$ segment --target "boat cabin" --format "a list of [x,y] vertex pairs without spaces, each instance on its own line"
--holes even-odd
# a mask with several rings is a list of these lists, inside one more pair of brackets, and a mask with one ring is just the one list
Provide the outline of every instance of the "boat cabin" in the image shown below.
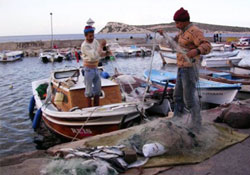
[[[57,71],[52,73],[51,81],[52,103],[55,105],[58,110],[63,111],[72,111],[76,109],[80,109],[88,107],[87,104],[87,100],[84,94],[85,90],[84,77],[82,71],[84,70],[80,69],[69,69],[71,70],[67,70]],[[100,98],[100,106],[105,105],[117,103],[121,103],[122,99],[119,85],[116,83],[108,79],[101,78],[102,90],[102,94]]]

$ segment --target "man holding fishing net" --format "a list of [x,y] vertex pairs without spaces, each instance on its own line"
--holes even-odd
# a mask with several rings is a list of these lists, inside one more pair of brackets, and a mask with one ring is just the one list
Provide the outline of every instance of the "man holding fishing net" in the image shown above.
[[85,40],[82,44],[81,46],[81,50],[83,58],[84,74],[84,82],[86,87],[85,90],[85,95],[87,99],[87,103],[88,107],[92,107],[92,102],[91,98],[94,97],[94,106],[99,106],[99,98],[101,94],[101,83],[100,74],[98,68],[98,64],[100,60],[101,57],[111,56],[111,52],[103,49],[106,44],[107,43],[102,40],[100,44],[95,38],[94,36],[94,32],[95,28],[90,25],[87,25],[84,30]]
[[[188,11],[182,8],[178,9],[173,18],[175,22],[176,26],[180,31],[174,40],[179,44],[171,43],[171,41],[168,41],[174,48],[177,52],[177,63],[178,69],[174,95],[175,106],[174,107],[174,119],[182,116],[184,112],[184,106],[188,109],[191,114],[192,120],[190,128],[199,129],[201,125],[202,118],[200,112],[200,106],[198,100],[195,95],[197,90],[199,91],[199,85],[197,82],[199,78],[197,65],[199,65],[200,61],[200,55],[208,54],[211,49],[211,45],[208,40],[204,37],[203,32],[197,27],[193,25],[190,21],[190,17]],[[159,31],[160,34],[165,36],[166,39],[170,37],[164,35],[162,31]]]

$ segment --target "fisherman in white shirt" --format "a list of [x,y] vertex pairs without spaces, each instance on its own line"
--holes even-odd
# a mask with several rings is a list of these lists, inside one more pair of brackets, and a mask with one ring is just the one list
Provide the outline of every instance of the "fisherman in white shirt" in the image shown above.
[[99,106],[99,98],[101,94],[101,80],[100,75],[98,69],[98,64],[101,57],[109,56],[111,53],[108,51],[103,51],[102,45],[100,45],[98,41],[94,38],[94,30],[96,29],[91,26],[86,26],[84,30],[85,40],[82,44],[81,46],[81,50],[83,59],[84,73],[85,92],[85,96],[87,97],[87,101],[88,107],[92,107],[92,103],[91,98],[94,97],[94,106]]

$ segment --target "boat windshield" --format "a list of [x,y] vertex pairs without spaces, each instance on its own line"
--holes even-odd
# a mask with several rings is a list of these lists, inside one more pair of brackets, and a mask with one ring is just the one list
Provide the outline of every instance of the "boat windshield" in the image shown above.
[[70,71],[56,72],[54,74],[55,79],[62,79],[72,77],[78,77],[79,75],[79,70],[68,70]]

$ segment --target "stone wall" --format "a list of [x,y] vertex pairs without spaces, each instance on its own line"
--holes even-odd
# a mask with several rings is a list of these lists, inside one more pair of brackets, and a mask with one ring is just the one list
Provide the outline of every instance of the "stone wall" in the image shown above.
[[[7,50],[24,50],[22,51],[31,50],[49,49],[51,48],[51,41],[34,41],[30,42],[14,42],[4,43],[0,43],[0,51]],[[83,41],[84,40],[58,40],[54,41],[54,43],[55,46],[56,44],[57,48],[61,48],[76,47],[74,46],[80,47],[80,46]]]

